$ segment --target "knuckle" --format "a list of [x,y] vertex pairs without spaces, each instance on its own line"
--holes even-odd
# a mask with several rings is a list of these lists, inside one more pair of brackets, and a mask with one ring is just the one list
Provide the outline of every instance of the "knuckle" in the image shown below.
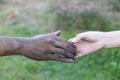
[[48,38],[44,41],[47,43],[54,43],[54,39],[50,38]]
[[81,34],[77,34],[76,37],[79,37],[80,35]]

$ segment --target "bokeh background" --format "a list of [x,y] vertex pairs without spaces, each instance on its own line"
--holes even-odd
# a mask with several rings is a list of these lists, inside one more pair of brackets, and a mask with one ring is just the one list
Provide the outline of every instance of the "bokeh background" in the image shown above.
[[[109,31],[120,30],[120,0],[0,0],[0,35],[3,36],[13,36],[30,37],[35,35],[48,33],[51,32],[58,30],[62,30],[62,32],[61,36],[65,38],[65,39],[69,39],[73,37],[78,33],[88,31]],[[120,49],[104,49],[88,56],[85,56],[78,59],[76,59],[76,61],[72,63],[64,63],[52,61],[39,61],[41,62],[31,60],[27,58],[20,56],[12,56],[0,57],[0,80],[120,80]]]

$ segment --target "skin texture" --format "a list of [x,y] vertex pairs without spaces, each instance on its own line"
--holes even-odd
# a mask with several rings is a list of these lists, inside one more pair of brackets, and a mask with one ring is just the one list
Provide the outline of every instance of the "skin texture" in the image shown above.
[[1,56],[16,55],[22,55],[31,59],[39,61],[51,60],[55,61],[66,62],[70,62],[74,61],[74,57],[76,54],[76,47],[72,44],[66,40],[63,40],[65,39],[59,37],[60,31],[58,31],[53,33],[40,35],[28,38],[24,38],[10,37],[0,37],[0,43],[1,41],[0,50],[0,54]]
[[104,48],[120,48],[120,38],[119,34],[120,36],[120,31],[103,32],[95,31],[90,31],[86,32],[78,34],[73,38],[69,40],[69,41],[75,45],[77,49],[76,53],[77,52],[76,58],[90,54],[95,52]]

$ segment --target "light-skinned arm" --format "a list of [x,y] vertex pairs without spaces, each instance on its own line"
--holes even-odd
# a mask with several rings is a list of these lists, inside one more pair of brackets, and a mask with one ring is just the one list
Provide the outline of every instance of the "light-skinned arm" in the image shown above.
[[70,39],[70,43],[71,41],[77,48],[77,56],[75,57],[78,57],[90,54],[95,52],[104,48],[120,48],[120,31],[103,32],[97,31],[90,31],[82,33],[76,35],[74,38]]

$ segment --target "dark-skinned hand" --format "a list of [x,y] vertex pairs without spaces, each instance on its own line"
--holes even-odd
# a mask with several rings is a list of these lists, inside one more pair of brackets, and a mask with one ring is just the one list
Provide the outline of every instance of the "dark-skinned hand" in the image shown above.
[[20,53],[25,56],[31,59],[41,61],[50,60],[64,62],[70,62],[74,61],[74,57],[76,54],[76,50],[75,46],[66,40],[62,38],[59,37],[60,31],[55,32],[53,33],[40,35],[29,38],[24,39],[22,43],[23,43],[23,47],[20,49]]

